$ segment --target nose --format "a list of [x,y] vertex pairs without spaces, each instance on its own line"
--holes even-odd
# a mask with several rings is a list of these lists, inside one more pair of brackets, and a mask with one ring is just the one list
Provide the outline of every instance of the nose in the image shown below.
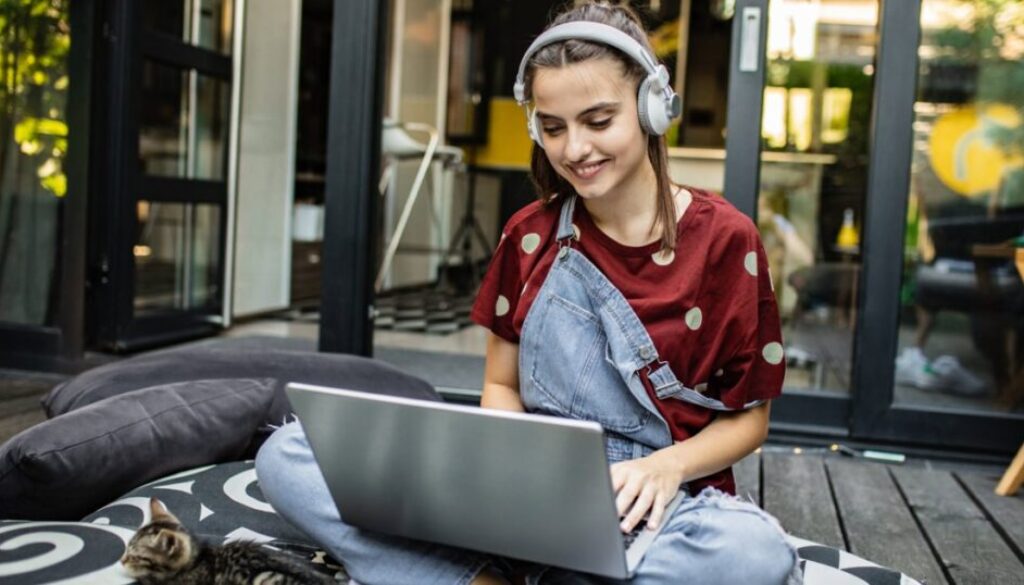
[[581,162],[586,160],[592,151],[592,145],[588,134],[585,129],[571,126],[566,130],[566,140],[564,154],[567,160],[574,162]]

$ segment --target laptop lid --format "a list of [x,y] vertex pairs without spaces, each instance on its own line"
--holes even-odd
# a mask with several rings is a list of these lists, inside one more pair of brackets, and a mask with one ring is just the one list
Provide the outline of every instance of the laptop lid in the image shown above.
[[619,578],[628,577],[622,534],[619,529],[601,429],[597,423],[386,396],[293,383],[285,389],[297,413],[339,512],[346,523],[357,527]]

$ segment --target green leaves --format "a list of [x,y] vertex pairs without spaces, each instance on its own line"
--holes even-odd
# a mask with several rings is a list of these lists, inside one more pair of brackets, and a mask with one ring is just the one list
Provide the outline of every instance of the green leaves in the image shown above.
[[68,147],[68,128],[65,119],[67,92],[69,86],[67,65],[71,39],[68,15],[68,0],[0,0],[0,153],[14,145],[23,161],[18,163],[6,156],[0,163],[13,164],[13,168],[0,169],[0,173],[34,170],[40,186],[58,197],[65,196],[68,183],[61,167]]

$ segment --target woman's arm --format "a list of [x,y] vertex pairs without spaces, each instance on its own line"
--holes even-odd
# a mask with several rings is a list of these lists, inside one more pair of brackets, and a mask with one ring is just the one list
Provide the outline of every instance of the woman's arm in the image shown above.
[[655,452],[648,457],[614,464],[611,469],[613,487],[618,494],[616,504],[620,515],[625,516],[621,526],[624,531],[631,531],[650,510],[648,525],[655,529],[661,521],[664,508],[675,495],[682,483],[710,475],[731,466],[760,446],[767,436],[770,410],[770,401],[761,405],[744,411],[719,414],[716,419],[691,438]]
[[518,363],[519,346],[491,333],[488,338],[487,347],[483,389],[481,399],[481,407],[486,408],[523,412],[525,409],[519,396]]

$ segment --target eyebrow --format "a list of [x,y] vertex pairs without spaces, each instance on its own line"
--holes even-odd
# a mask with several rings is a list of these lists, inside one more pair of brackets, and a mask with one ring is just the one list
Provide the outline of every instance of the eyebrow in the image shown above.
[[[598,112],[610,109],[618,110],[621,106],[621,102],[602,102],[588,108],[577,115],[577,119],[581,119]],[[559,120],[562,119],[557,116],[539,111],[536,111],[536,115],[540,118]]]

